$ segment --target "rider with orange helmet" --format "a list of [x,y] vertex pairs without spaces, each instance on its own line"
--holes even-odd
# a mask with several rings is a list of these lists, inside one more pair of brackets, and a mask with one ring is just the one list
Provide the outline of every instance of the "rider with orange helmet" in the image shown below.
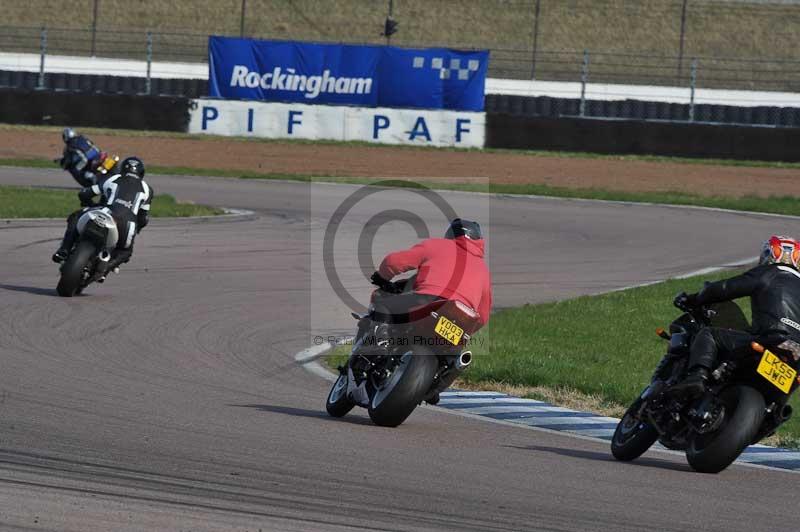
[[708,284],[698,293],[689,295],[682,293],[676,297],[676,306],[697,307],[744,297],[751,297],[752,324],[750,332],[710,327],[703,328],[691,344],[688,376],[672,388],[672,392],[692,396],[702,394],[711,371],[715,368],[719,353],[728,359],[751,355],[750,343],[771,332],[786,335],[793,340],[800,342],[800,241],[790,237],[774,235],[764,242],[757,267],[737,276]]

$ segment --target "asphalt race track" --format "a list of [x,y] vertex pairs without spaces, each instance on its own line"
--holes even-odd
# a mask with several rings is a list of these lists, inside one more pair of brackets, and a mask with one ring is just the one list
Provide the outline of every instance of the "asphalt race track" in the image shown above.
[[[374,427],[362,409],[339,421],[327,417],[323,407],[329,384],[295,364],[294,354],[310,345],[318,332],[348,332],[352,322],[344,305],[321,285],[317,261],[318,237],[338,205],[358,187],[204,178],[154,176],[148,180],[158,192],[200,202],[255,211],[255,215],[207,221],[157,220],[140,236],[133,261],[105,285],[87,288],[87,295],[69,300],[55,298],[56,267],[49,261],[63,224],[49,221],[2,223],[0,232],[0,530],[475,530],[485,531],[798,530],[792,506],[800,477],[792,473],[736,465],[716,477],[692,473],[681,456],[651,452],[633,465],[613,461],[606,444],[473,419],[434,408],[420,408],[398,430]],[[497,308],[619,288],[755,256],[758,243],[772,232],[800,233],[800,220],[682,208],[455,194],[443,194],[459,213],[486,218]],[[54,171],[1,168],[0,183],[69,186],[68,176]],[[363,301],[371,289],[357,268],[342,268],[343,284]],[[412,230],[382,231],[377,253],[412,242]],[[337,240],[356,239],[365,220],[356,215],[341,227]],[[398,200],[375,195],[369,202],[374,209],[396,209]]]

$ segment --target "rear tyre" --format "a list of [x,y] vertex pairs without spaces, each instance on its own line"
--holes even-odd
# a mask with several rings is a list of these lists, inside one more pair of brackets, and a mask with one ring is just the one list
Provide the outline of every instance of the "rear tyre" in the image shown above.
[[614,434],[612,438],[611,447],[612,455],[617,459],[623,461],[630,461],[636,459],[649,449],[658,439],[658,433],[652,425],[636,418],[634,413],[638,410],[639,404],[638,399],[626,412],[617,426]]
[[66,260],[61,269],[61,277],[57,286],[57,293],[62,297],[71,297],[83,290],[80,284],[82,279],[82,275],[85,267],[97,251],[94,245],[86,241],[81,241],[72,252]]
[[338,378],[330,390],[326,403],[326,409],[329,415],[333,417],[342,417],[348,413],[355,405],[347,395],[348,379],[347,373],[340,373]]
[[699,472],[708,473],[717,473],[728,467],[754,440],[763,422],[765,414],[765,401],[761,393],[748,386],[732,386],[723,391],[720,398],[725,406],[725,417],[721,428],[709,434],[698,434],[692,439],[686,452],[687,459],[692,468]]
[[390,377],[374,392],[368,408],[369,416],[376,425],[390,427],[395,427],[401,425],[405,420],[422,401],[430,389],[438,367],[438,359],[433,353],[426,349],[420,348],[414,351],[410,351],[404,355]]

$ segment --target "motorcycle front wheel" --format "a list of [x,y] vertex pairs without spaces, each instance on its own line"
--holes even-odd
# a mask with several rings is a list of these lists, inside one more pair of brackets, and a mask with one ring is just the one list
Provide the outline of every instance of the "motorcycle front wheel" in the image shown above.
[[329,393],[326,403],[326,409],[329,415],[333,417],[342,417],[352,410],[355,405],[350,399],[347,394],[348,382],[348,376],[346,372],[340,372],[340,375],[333,385]]
[[724,418],[720,428],[708,434],[698,434],[692,439],[686,452],[687,459],[692,468],[699,472],[708,473],[717,473],[723,470],[736,460],[746,447],[752,443],[760,428],[765,416],[765,400],[761,393],[749,386],[737,385],[724,389],[719,398],[725,407]]
[[626,412],[618,424],[612,438],[611,447],[612,455],[617,459],[623,461],[630,461],[636,459],[649,449],[658,439],[658,433],[653,426],[637,418],[635,414],[639,407],[639,400],[637,400]]
[[424,348],[418,348],[403,355],[390,376],[385,379],[373,392],[368,409],[369,416],[376,425],[388,427],[395,427],[401,425],[405,420],[422,401],[433,384],[433,380],[438,369],[438,360],[434,353]]

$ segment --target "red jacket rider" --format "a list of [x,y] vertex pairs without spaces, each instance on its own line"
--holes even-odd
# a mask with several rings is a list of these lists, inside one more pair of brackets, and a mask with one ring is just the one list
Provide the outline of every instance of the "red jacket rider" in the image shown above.
[[385,257],[380,266],[378,272],[383,279],[390,280],[401,273],[416,269],[417,273],[414,285],[414,293],[431,295],[451,300],[458,300],[479,312],[481,325],[485,325],[488,321],[492,303],[491,279],[489,270],[484,260],[484,244],[479,223],[455,218],[448,229],[446,238],[433,238],[425,240],[409,249],[391,253]]

